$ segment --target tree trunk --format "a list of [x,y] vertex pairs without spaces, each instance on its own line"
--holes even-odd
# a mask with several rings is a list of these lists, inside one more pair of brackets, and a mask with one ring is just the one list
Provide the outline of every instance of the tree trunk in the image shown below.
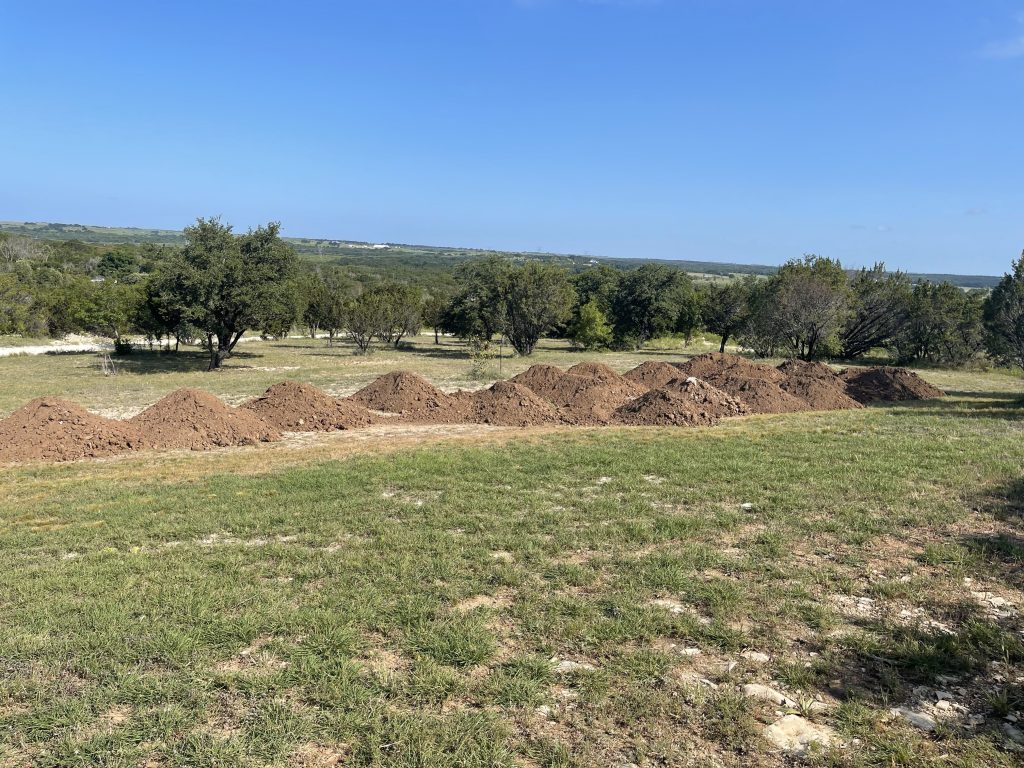
[[434,331],[435,341],[435,345],[439,345],[439,332],[438,327],[435,326]]
[[719,352],[721,353],[725,353],[726,345],[729,334],[723,333],[721,337],[720,349]]

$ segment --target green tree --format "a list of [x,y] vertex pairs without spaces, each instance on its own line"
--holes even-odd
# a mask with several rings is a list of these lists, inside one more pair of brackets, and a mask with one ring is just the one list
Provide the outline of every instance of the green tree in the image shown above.
[[777,317],[778,326],[789,342],[790,351],[802,359],[811,360],[823,352],[838,351],[840,330],[844,327],[848,313],[849,297],[846,273],[838,261],[815,255],[809,255],[801,259],[795,259],[784,264],[773,279],[774,307]]
[[575,294],[568,273],[561,267],[533,262],[529,262],[523,266],[508,271],[503,282],[502,303],[505,313],[504,330],[511,344],[520,355],[527,356],[532,353],[540,337],[568,319],[571,313]]
[[702,304],[702,317],[705,329],[720,336],[720,352],[724,352],[729,338],[739,333],[747,323],[751,312],[751,296],[757,281],[755,277],[749,276],[742,279],[736,279],[723,283],[712,283],[705,288]]
[[386,294],[380,291],[368,290],[346,303],[345,312],[345,332],[348,337],[356,346],[359,352],[365,354],[372,350],[373,341],[387,321],[388,310]]
[[509,269],[508,265],[498,257],[461,264],[456,270],[456,291],[448,307],[442,326],[444,330],[464,339],[479,339],[486,344],[502,329],[505,319],[504,295],[505,283]]
[[639,347],[651,339],[673,332],[686,331],[694,321],[694,309],[699,303],[692,281],[686,273],[663,265],[655,264],[645,264],[622,275],[611,301],[615,341],[621,345]]
[[439,337],[451,299],[444,294],[435,291],[424,300],[422,311],[423,323],[433,331],[435,346],[440,343]]
[[984,327],[983,322],[984,302],[981,292],[967,292],[948,282],[936,283],[925,281],[914,287],[908,307],[908,318],[892,343],[898,357],[902,362],[922,361],[951,366],[962,366],[984,349]]
[[862,269],[850,280],[850,314],[839,336],[842,358],[851,359],[863,356],[875,348],[888,346],[906,322],[912,291],[908,277],[902,272],[887,273],[883,263],[876,263],[871,269]]
[[397,347],[405,336],[418,334],[422,326],[422,292],[418,287],[396,283],[386,283],[369,290],[378,294],[383,308],[379,318],[379,325],[376,335],[381,341]]
[[585,350],[590,350],[605,347],[611,344],[613,337],[612,328],[600,306],[598,299],[592,299],[579,308],[577,317],[570,326],[568,337],[574,345]]
[[1024,251],[1021,256],[1013,265],[1011,273],[1005,275],[991,293],[984,306],[984,322],[987,333],[986,344],[989,354],[999,363],[1024,368]]
[[297,308],[297,258],[292,248],[281,240],[279,223],[271,223],[239,236],[234,235],[231,227],[214,218],[199,218],[195,225],[184,229],[186,244],[173,261],[167,286],[175,295],[173,300],[185,310],[185,322],[197,328],[205,338],[209,353],[209,370],[218,369],[247,330],[277,330],[294,319]]

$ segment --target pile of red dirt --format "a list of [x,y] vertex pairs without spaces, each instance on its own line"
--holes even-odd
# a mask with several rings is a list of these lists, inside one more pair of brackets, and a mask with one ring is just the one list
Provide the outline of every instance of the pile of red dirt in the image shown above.
[[751,361],[741,356],[725,353],[712,352],[696,356],[687,361],[675,366],[686,375],[714,383],[715,378],[727,376],[758,379],[770,382],[780,382],[784,377],[784,373],[769,365]]
[[511,381],[498,381],[490,388],[471,393],[469,399],[469,417],[473,422],[501,426],[528,426],[559,423],[563,421],[555,407],[527,386]]
[[662,387],[680,376],[679,368],[671,364],[659,361],[646,361],[624,374],[624,377],[630,381],[647,389],[654,389]]
[[407,371],[394,371],[380,377],[348,398],[350,401],[361,404],[369,409],[387,413],[399,414],[410,419],[430,422],[449,423],[456,421],[460,411],[460,398],[451,398],[420,375]]
[[155,448],[203,450],[218,447],[248,445],[282,439],[280,432],[253,412],[228,406],[216,397],[201,390],[186,388],[172,392],[127,422],[145,436],[147,444]]
[[284,431],[331,431],[366,426],[372,423],[371,415],[365,407],[356,403],[336,399],[312,385],[293,381],[287,381],[273,385],[261,396],[244,404],[243,408],[247,409],[278,429]]
[[509,379],[510,382],[526,386],[535,393],[543,397],[547,397],[557,391],[558,385],[565,373],[558,367],[546,364],[535,364],[523,372]]
[[847,395],[845,382],[828,366],[818,362],[809,362],[792,359],[783,363],[777,368],[786,378],[779,384],[783,390],[807,403],[812,410],[837,410],[863,408],[862,404]]
[[810,410],[810,406],[806,402],[784,390],[778,382],[753,377],[726,374],[710,377],[709,383],[738,399],[746,406],[749,414],[772,414],[796,412]]
[[845,383],[847,395],[860,403],[888,402],[937,398],[945,396],[945,392],[930,384],[915,373],[903,368],[885,366],[870,368],[847,368],[839,374]]
[[670,391],[691,401],[700,412],[715,417],[725,417],[742,415],[749,412],[747,408],[740,400],[704,381],[694,377],[681,378],[677,376],[661,388]]
[[139,430],[128,424],[94,415],[75,403],[52,397],[42,397],[33,400],[0,421],[0,462],[16,462],[38,460],[63,461],[112,455],[146,447],[146,443]]
[[753,362],[739,356],[726,353],[705,353],[677,366],[685,375],[703,380],[741,401],[750,413],[760,414],[796,412],[811,409],[807,403],[784,390],[780,385],[786,378],[784,373],[769,365]]
[[701,426],[718,424],[719,418],[704,410],[690,398],[673,390],[664,388],[651,390],[645,394],[619,407],[614,413],[615,421],[628,425],[639,426]]
[[558,408],[568,423],[582,425],[611,423],[615,410],[640,394],[641,390],[634,384],[615,374],[618,379],[604,380],[571,373],[565,374],[554,389],[545,395],[546,399]]
[[[604,382],[623,382],[627,380],[624,377],[609,366],[603,363],[593,362],[581,362],[569,368],[566,373],[591,379]],[[641,392],[643,387],[637,387],[637,393]]]

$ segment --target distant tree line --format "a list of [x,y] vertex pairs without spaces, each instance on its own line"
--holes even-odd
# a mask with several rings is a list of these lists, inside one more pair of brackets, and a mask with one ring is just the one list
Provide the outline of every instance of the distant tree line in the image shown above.
[[666,264],[646,263],[629,270],[601,264],[574,273],[563,266],[528,259],[514,263],[498,256],[459,263],[443,281],[432,272],[426,284],[385,278],[377,273],[299,259],[274,222],[240,235],[217,219],[201,219],[186,229],[184,246],[146,245],[102,246],[71,241],[45,241],[0,234],[0,334],[51,335],[84,332],[108,335],[125,352],[129,334],[173,350],[182,342],[201,344],[208,351],[210,369],[218,368],[246,332],[279,338],[299,327],[330,344],[343,337],[365,354],[378,345],[397,346],[426,327],[438,342],[447,333],[483,348],[502,337],[521,355],[530,355],[542,337],[564,337],[580,349],[636,349],[656,338],[674,334],[689,338],[699,330],[717,335],[721,349],[734,342],[760,355],[855,360],[881,350],[897,361],[960,366],[986,355],[999,363],[1024,367],[1024,254],[993,291],[963,290],[950,283],[913,282],[904,272],[887,272],[883,265],[849,272],[836,260],[813,255],[787,262],[773,274],[702,283]]

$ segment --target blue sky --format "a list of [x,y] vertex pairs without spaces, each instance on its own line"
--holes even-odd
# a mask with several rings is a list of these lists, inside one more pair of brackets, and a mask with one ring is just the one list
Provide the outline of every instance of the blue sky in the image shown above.
[[70,3],[6,0],[0,10],[3,117],[0,121],[0,219],[179,228],[200,215],[219,214],[240,229],[274,219],[291,235],[614,255],[774,263],[809,252],[836,256],[852,267],[883,259],[892,269],[1002,274],[1024,245],[1024,0],[602,0],[364,0],[349,2]]

